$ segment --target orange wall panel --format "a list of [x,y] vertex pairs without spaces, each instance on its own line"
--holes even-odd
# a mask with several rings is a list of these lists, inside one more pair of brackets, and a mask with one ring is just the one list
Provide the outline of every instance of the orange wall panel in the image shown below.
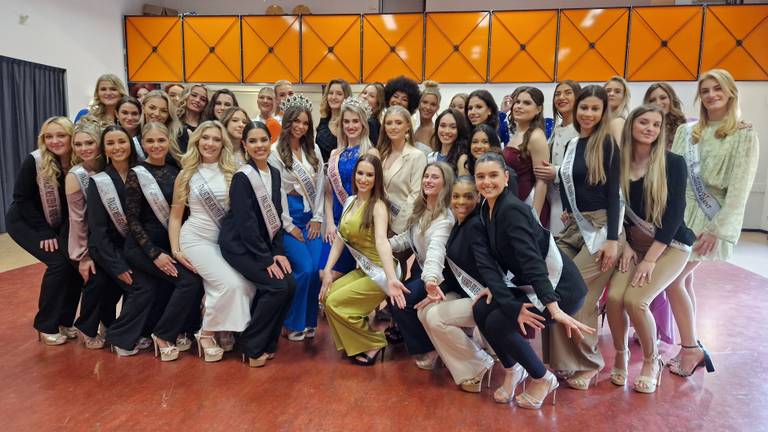
[[426,57],[425,78],[447,83],[456,82],[486,82],[488,55],[488,42],[490,17],[488,12],[464,12],[460,13],[428,13],[426,20]]
[[128,81],[157,81],[178,82],[183,81],[182,50],[182,39],[181,22],[178,17],[125,17],[125,38]]
[[200,17],[184,17],[184,24],[185,80],[195,82],[241,82],[240,25],[240,19],[236,16],[202,16]]
[[360,82],[360,67],[361,63],[360,54],[361,41],[360,24],[361,17],[357,15],[304,15],[302,19],[302,28],[301,32],[302,42],[302,82],[309,83],[326,83],[332,79],[341,78],[353,83]]
[[628,9],[595,9],[561,10],[560,23],[557,80],[570,79],[581,81],[604,81],[614,75],[624,75],[626,52],[627,32],[629,13]]
[[554,80],[555,74],[555,56],[557,32],[557,10],[549,11],[492,12],[491,50],[490,57],[490,82],[550,82]]
[[392,14],[388,15],[367,15],[363,17],[363,82],[386,81],[396,76],[402,75],[417,81],[422,81],[423,52],[424,18],[423,14]]
[[243,75],[243,81],[249,83],[269,83],[284,79],[294,82],[299,82],[299,64],[300,28],[298,16],[244,16],[242,21]]
[[738,80],[768,80],[768,5],[742,6],[707,6],[706,12],[703,50],[701,68],[702,73],[713,68],[725,68]]

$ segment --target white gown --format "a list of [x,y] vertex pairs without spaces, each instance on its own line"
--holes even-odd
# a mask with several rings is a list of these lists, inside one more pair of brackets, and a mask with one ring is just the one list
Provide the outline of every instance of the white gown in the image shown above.
[[[202,278],[205,293],[202,329],[206,331],[226,331],[241,332],[246,328],[250,320],[250,307],[255,291],[254,285],[228,264],[222,255],[218,243],[219,227],[209,215],[199,196],[194,190],[190,190],[188,201],[190,215],[181,228],[180,245],[183,252]],[[198,169],[219,202],[225,201],[229,192],[224,175],[220,170],[217,163],[212,164],[200,164]]]

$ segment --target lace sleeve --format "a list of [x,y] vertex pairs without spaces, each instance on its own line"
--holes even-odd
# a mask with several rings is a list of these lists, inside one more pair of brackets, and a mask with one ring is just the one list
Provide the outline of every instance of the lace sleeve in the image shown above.
[[155,246],[144,229],[141,218],[142,208],[146,205],[141,187],[136,174],[133,170],[129,170],[126,180],[125,189],[125,210],[129,231],[131,236],[147,255],[153,260],[159,256],[163,251]]

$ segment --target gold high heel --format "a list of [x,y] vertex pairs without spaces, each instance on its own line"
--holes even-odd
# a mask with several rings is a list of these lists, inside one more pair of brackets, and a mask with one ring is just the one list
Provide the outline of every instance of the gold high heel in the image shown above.
[[430,351],[432,352],[421,355],[420,358],[416,359],[415,362],[418,368],[424,370],[433,370],[437,368],[438,362],[440,358],[438,353],[435,351]]
[[[274,358],[274,353],[266,353],[266,352],[257,358],[252,358],[248,357],[248,366],[254,368],[264,367],[269,359]],[[246,354],[242,353],[242,361],[245,362],[246,360]]]
[[67,337],[67,339],[76,339],[78,334],[78,330],[76,327],[72,326],[73,327],[68,327],[60,325],[59,328],[59,333]]
[[480,393],[482,388],[482,383],[487,374],[487,387],[490,387],[490,383],[494,364],[492,364],[488,367],[482,369],[480,373],[474,377],[468,379],[462,382],[460,385],[461,390],[472,393]]
[[83,340],[84,345],[86,349],[102,349],[105,344],[104,338],[98,335],[94,337],[90,337],[78,330],[78,332]]
[[[198,350],[198,356],[202,358],[206,362],[215,362],[220,361],[223,357],[224,350],[219,346],[214,336],[212,335],[202,335],[201,333],[197,333],[194,335],[197,342]],[[209,347],[203,347],[201,343],[202,340],[208,340],[214,345]]]
[[525,391],[525,380],[528,376],[527,371],[518,363],[509,369],[505,369],[506,373],[504,382],[494,393],[494,401],[498,403],[509,404],[515,397],[515,391],[518,385],[522,383],[523,387],[523,391]]
[[537,399],[526,392],[522,393],[515,398],[516,403],[520,408],[537,410],[540,409],[543,403],[550,394],[552,394],[552,405],[556,405],[556,392],[559,384],[555,375],[548,371],[547,371],[544,377],[543,377],[534,381],[546,381],[548,386],[545,396],[541,399]]
[[59,333],[50,334],[44,333],[38,331],[38,340],[44,344],[50,346],[54,346],[61,345],[67,342],[67,337]]
[[[627,346],[625,349],[620,351],[616,351],[616,355],[620,354],[624,355],[624,368],[620,369],[613,367],[610,374],[611,382],[615,385],[620,386],[624,386],[626,383],[628,371],[628,365],[630,357],[630,352]],[[615,365],[615,359],[614,362]]]
[[191,341],[188,337],[186,333],[182,333],[177,336],[176,341],[176,346],[180,352],[184,352],[190,350],[192,346],[192,342]]
[[654,377],[640,375],[634,382],[633,389],[638,392],[647,394],[654,393],[656,390],[657,386],[661,386],[661,374],[664,367],[664,363],[658,354],[649,360],[656,364],[658,369]]
[[566,382],[571,388],[579,390],[587,390],[594,379],[594,386],[596,387],[598,382],[599,376],[599,370],[595,370],[593,375],[587,377],[579,376],[580,373],[585,371],[576,372],[572,377],[566,379]]
[[161,361],[165,362],[168,361],[173,361],[179,358],[179,351],[177,347],[165,341],[168,345],[165,347],[159,346],[158,340],[163,340],[151,333],[151,337],[153,341],[155,357],[160,356]]
[[138,354],[139,350],[139,348],[135,348],[132,350],[127,350],[119,347],[115,345],[111,345],[110,348],[118,357],[125,357],[132,356]]

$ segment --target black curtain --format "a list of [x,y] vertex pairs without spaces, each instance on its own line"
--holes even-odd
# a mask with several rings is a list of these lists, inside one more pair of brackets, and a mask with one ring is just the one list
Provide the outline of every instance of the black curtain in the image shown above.
[[2,212],[0,212],[0,232],[6,232],[5,215],[12,201],[13,188],[17,172],[24,158],[37,147],[36,141],[39,127],[49,116],[67,116],[66,91],[66,70],[7,57],[0,55],[0,198],[2,202]]

